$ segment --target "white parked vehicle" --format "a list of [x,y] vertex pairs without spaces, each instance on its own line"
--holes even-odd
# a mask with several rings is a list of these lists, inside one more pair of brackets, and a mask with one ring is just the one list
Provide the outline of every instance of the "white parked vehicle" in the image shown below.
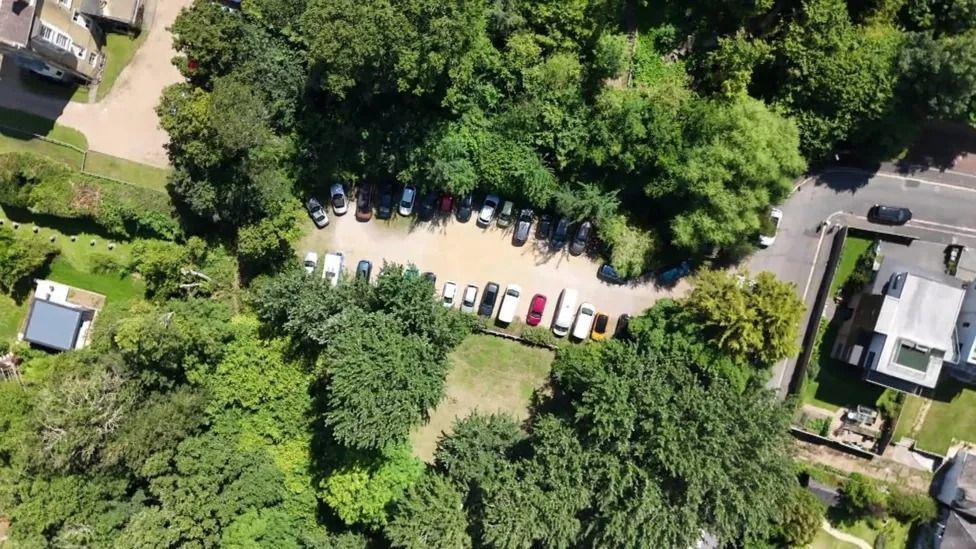
[[446,282],[443,287],[442,299],[442,303],[445,308],[452,308],[454,305],[458,290],[457,285],[453,282]]
[[334,212],[337,215],[344,215],[348,210],[348,203],[345,191],[343,185],[340,183],[332,183],[330,190],[330,197]]
[[334,253],[327,253],[324,258],[323,279],[327,280],[330,286],[334,287],[338,284],[343,268],[344,254],[341,252],[336,252]]
[[413,185],[404,187],[398,209],[399,215],[406,217],[412,215],[414,206],[416,201],[416,189]]
[[502,300],[499,312],[497,316],[497,320],[502,323],[507,324],[511,323],[514,319],[522,290],[517,284],[509,284],[506,289],[505,293]]
[[495,195],[488,195],[484,200],[477,219],[476,224],[480,227],[487,228],[494,218],[500,202],[500,198]]
[[318,262],[318,257],[317,253],[313,252],[308,252],[304,258],[303,265],[307,274],[312,274],[315,270],[317,266]]
[[477,306],[478,287],[470,284],[465,289],[461,301],[460,310],[465,313],[474,313]]
[[555,309],[554,319],[552,327],[552,331],[556,336],[561,337],[566,336],[570,331],[573,321],[578,299],[578,292],[574,289],[564,289],[561,293]]
[[572,331],[572,337],[578,340],[586,340],[590,335],[596,313],[595,306],[589,303],[583,303],[580,307]]
[[773,245],[776,239],[777,232],[784,213],[780,210],[775,208],[771,210],[770,216],[773,228],[771,235],[760,235],[759,240],[759,244],[763,247],[768,247]]

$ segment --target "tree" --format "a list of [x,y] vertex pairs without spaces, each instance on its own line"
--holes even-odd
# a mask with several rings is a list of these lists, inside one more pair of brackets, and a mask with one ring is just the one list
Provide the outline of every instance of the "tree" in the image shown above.
[[936,39],[925,33],[912,34],[901,52],[899,64],[911,104],[922,110],[922,114],[933,118],[959,121],[976,127],[976,28],[964,34]]
[[435,466],[466,492],[476,488],[487,487],[500,477],[503,470],[508,467],[509,461],[515,457],[514,450],[526,436],[514,419],[507,415],[475,413],[455,421],[449,433],[444,435],[437,443]]
[[60,253],[60,249],[51,243],[37,238],[24,237],[5,227],[0,227],[0,289],[12,294],[20,283],[31,278]]
[[912,492],[900,490],[894,490],[887,496],[887,507],[890,514],[902,522],[917,525],[926,523],[935,520],[938,514],[938,509],[935,500],[926,493]]
[[881,490],[875,481],[859,473],[853,473],[844,484],[841,491],[843,505],[852,515],[861,516],[882,517],[885,513],[888,500],[887,494]]
[[413,549],[437,548],[444,549],[462,549],[471,547],[471,540],[467,532],[467,516],[462,504],[462,498],[456,487],[441,475],[436,473],[427,473],[415,484],[394,504],[391,518],[384,531],[392,546]]
[[781,515],[776,524],[777,538],[790,547],[804,547],[810,544],[820,530],[825,516],[825,507],[809,490],[797,487],[792,490],[791,497],[783,509]]

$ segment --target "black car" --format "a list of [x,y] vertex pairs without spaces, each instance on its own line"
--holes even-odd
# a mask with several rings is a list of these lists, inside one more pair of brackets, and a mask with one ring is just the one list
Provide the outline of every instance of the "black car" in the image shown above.
[[629,314],[622,314],[618,319],[615,329],[613,337],[619,339],[628,339],[630,335],[629,330],[629,322],[631,318]]
[[521,246],[525,244],[531,232],[531,228],[534,217],[534,212],[530,209],[523,209],[519,214],[512,237],[512,242],[514,246]]
[[430,191],[423,196],[420,202],[418,210],[418,219],[421,221],[429,221],[433,218],[437,208],[439,196],[437,192]]
[[393,189],[391,185],[384,185],[380,191],[379,199],[377,205],[377,210],[376,214],[378,219],[389,219],[392,217],[394,200],[393,193]]
[[471,193],[467,193],[458,200],[455,214],[457,221],[464,223],[468,222],[472,216],[473,208],[473,196]]
[[552,228],[552,216],[545,213],[540,215],[536,230],[535,237],[536,239],[545,241],[549,239]]
[[893,225],[902,225],[908,222],[912,218],[912,214],[909,208],[880,205],[876,204],[868,211],[868,220],[877,223]]
[[624,284],[628,281],[618,273],[610,264],[605,263],[598,268],[597,276],[599,279],[612,284]]
[[489,317],[491,316],[494,310],[499,290],[498,284],[490,281],[485,287],[483,292],[480,306],[478,312],[479,315]]
[[577,256],[583,253],[586,249],[589,238],[592,231],[592,223],[585,221],[579,225],[571,242],[569,248],[569,253],[572,255]]
[[356,272],[356,277],[365,279],[369,280],[371,273],[372,265],[370,261],[366,260],[360,260],[357,265]]
[[566,217],[561,217],[556,224],[550,240],[550,247],[555,250],[560,249],[565,245],[569,237],[570,221]]

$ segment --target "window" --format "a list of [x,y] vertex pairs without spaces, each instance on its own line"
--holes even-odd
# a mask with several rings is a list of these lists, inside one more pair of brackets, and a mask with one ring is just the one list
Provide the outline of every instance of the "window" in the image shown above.
[[94,52],[90,52],[89,55],[88,59],[88,63],[94,66],[97,63],[98,59],[98,55]]
[[41,37],[48,41],[53,41],[54,34],[55,34],[53,30],[45,25],[41,24],[40,29],[40,33]]
[[75,47],[74,51],[76,56],[80,59],[85,59],[87,51],[83,48],[79,47]]
[[875,357],[875,352],[871,351],[872,352],[869,352],[865,361],[864,368],[869,369],[870,369],[874,361]]
[[58,34],[55,40],[55,44],[63,49],[68,49],[70,45],[70,41],[67,35],[62,34]]

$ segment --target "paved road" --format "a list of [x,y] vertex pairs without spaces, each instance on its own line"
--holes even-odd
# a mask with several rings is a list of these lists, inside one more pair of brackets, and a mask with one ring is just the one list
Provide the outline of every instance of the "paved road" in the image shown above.
[[[809,310],[814,300],[818,283],[822,276],[828,254],[829,240],[825,234],[816,230],[823,220],[854,226],[868,226],[864,216],[872,204],[879,203],[906,206],[912,208],[914,219],[906,226],[890,230],[898,233],[939,242],[955,242],[976,247],[976,176],[958,172],[924,172],[908,175],[881,172],[870,174],[853,170],[834,170],[802,182],[792,196],[781,206],[784,216],[775,245],[752,256],[746,265],[754,272],[768,270],[785,280],[795,283]],[[796,362],[791,360],[777,365],[769,385],[784,395]]]

